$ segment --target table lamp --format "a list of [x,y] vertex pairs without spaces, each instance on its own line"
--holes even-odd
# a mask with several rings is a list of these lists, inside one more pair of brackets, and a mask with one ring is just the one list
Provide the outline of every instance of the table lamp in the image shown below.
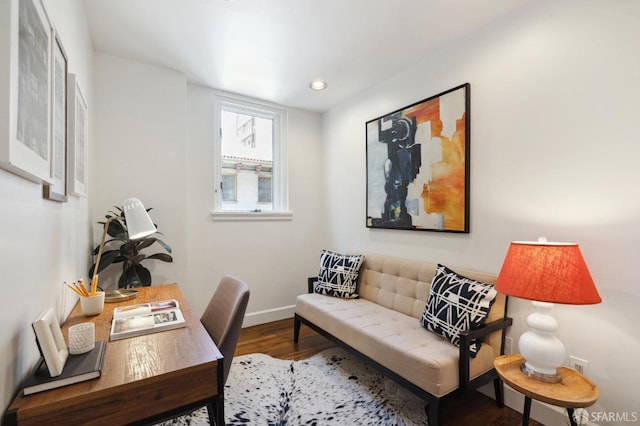
[[521,369],[527,375],[544,382],[557,383],[562,380],[557,368],[565,362],[565,352],[564,345],[554,334],[558,327],[558,323],[550,314],[554,303],[571,304],[594,304],[602,302],[577,243],[569,243],[547,242],[545,238],[541,238],[536,242],[511,242],[502,267],[495,285],[496,290],[510,296],[531,300],[536,310],[526,319],[530,329],[521,336],[518,344],[520,352],[524,359]]
[[[156,228],[154,224],[140,200],[136,198],[128,198],[123,203],[123,210],[129,239],[134,240],[143,238],[156,232]],[[98,252],[91,285],[92,292],[95,293],[98,283],[98,276],[99,266],[110,222],[119,217],[113,216],[108,219],[104,225],[104,230],[101,243]]]

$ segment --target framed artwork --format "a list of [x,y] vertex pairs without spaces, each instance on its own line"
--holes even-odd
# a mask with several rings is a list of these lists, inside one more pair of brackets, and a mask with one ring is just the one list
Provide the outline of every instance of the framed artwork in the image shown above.
[[43,194],[44,198],[56,201],[63,202],[67,202],[67,193],[66,189],[67,185],[66,167],[67,157],[67,86],[67,57],[58,34],[56,32],[54,43],[53,52],[52,81],[52,120],[51,139],[52,141],[51,152],[52,159],[51,164],[51,176],[52,184],[43,184]]
[[375,119],[366,122],[367,199],[366,212],[366,227],[379,228],[469,233],[469,187],[470,85],[466,83]]
[[68,137],[67,186],[69,193],[78,196],[87,196],[88,164],[88,121],[87,104],[76,78],[75,74],[68,74],[67,78],[68,98]]
[[0,6],[0,27],[4,28],[8,37],[3,37],[0,41],[0,54],[9,60],[2,64],[3,69],[0,76],[0,128],[3,133],[0,137],[0,166],[11,172],[38,183],[51,183],[51,96],[53,29],[41,0],[6,0]]

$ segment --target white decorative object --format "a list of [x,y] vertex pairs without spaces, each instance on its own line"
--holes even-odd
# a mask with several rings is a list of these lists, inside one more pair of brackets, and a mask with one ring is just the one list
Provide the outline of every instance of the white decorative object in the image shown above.
[[46,308],[32,324],[40,351],[46,363],[50,375],[53,377],[60,375],[68,356],[68,351],[59,325],[56,319],[56,316],[52,308]]
[[530,371],[547,377],[556,375],[557,367],[563,364],[565,360],[565,349],[563,343],[554,335],[558,328],[558,323],[550,313],[554,305],[553,303],[531,301],[532,305],[538,310],[528,316],[527,321],[530,330],[521,335],[518,344],[519,349],[525,360],[525,373]]
[[140,200],[136,198],[127,198],[123,204],[123,209],[126,220],[129,237],[132,240],[143,238],[156,232],[156,228],[154,224]]
[[84,315],[89,316],[99,315],[102,311],[104,306],[105,295],[104,291],[99,291],[94,294],[96,295],[90,296],[80,297],[81,309]]
[[95,346],[95,326],[93,322],[85,322],[71,326],[68,331],[69,349],[69,353],[72,355],[82,354],[91,351]]

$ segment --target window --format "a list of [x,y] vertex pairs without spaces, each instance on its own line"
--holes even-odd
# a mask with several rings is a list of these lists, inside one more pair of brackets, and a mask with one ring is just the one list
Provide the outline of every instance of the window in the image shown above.
[[223,203],[228,202],[233,202],[237,201],[237,193],[236,178],[236,174],[228,174],[223,172],[222,177],[221,185],[222,193],[222,199]]
[[215,162],[214,166],[215,178],[215,207],[211,214],[214,220],[259,219],[287,219],[291,217],[288,205],[287,141],[287,110],[279,107],[239,97],[218,94],[215,99]]
[[272,203],[272,191],[271,184],[272,180],[271,176],[258,176],[258,202],[263,203]]

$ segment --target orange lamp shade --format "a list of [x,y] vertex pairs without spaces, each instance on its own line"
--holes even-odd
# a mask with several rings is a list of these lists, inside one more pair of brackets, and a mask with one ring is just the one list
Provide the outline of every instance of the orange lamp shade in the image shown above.
[[555,243],[542,241],[540,242],[515,242],[511,243],[495,285],[496,290],[505,294],[516,297],[536,301],[566,304],[596,304],[602,301],[577,244],[571,243]]

